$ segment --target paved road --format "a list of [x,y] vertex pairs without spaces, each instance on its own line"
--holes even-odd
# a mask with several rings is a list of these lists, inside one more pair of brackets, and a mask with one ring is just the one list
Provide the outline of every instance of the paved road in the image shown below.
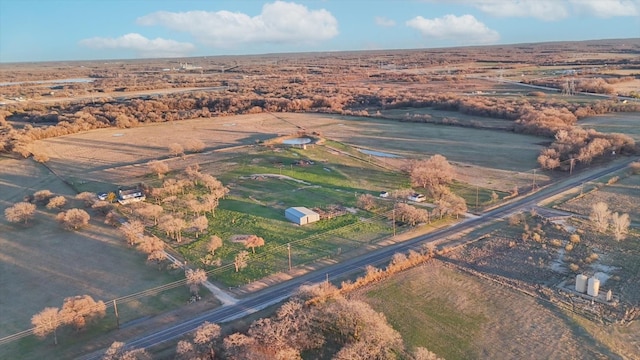
[[[363,269],[368,265],[378,265],[387,263],[395,253],[412,249],[416,250],[424,243],[438,241],[452,237],[462,232],[482,225],[494,220],[502,218],[516,212],[530,209],[538,203],[553,196],[578,186],[585,182],[591,181],[613,172],[620,170],[636,159],[627,159],[606,167],[577,174],[528,196],[517,200],[485,213],[475,218],[469,219],[441,230],[388,246],[349,260],[326,267],[263,290],[232,305],[220,307],[142,337],[127,342],[126,346],[132,348],[146,348],[175,339],[187,333],[192,331],[205,321],[216,323],[221,323],[240,318],[287,299],[303,284],[318,283],[331,279],[338,279]],[[99,359],[103,352],[95,352],[82,359]]]

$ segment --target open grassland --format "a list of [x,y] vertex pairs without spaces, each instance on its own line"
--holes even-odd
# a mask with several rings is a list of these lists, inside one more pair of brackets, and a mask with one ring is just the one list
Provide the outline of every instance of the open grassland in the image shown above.
[[[495,130],[442,126],[430,124],[408,123],[370,118],[335,116],[320,114],[299,114],[286,113],[277,115],[266,114],[220,117],[150,125],[129,129],[104,129],[39,141],[34,145],[50,157],[49,166],[58,174],[81,186],[86,182],[119,183],[131,183],[133,179],[149,172],[144,163],[154,159],[165,159],[172,169],[184,167],[190,163],[205,163],[231,157],[245,150],[235,147],[252,145],[258,141],[273,138],[280,134],[291,134],[301,130],[320,132],[325,138],[369,150],[386,152],[405,158],[423,159],[434,154],[442,154],[452,162],[483,167],[491,170],[525,172],[537,167],[536,159],[547,139]],[[167,144],[176,143],[185,144],[190,139],[198,139],[206,144],[205,153],[170,159]],[[392,164],[394,159],[378,159],[379,162]]]
[[[98,218],[93,219],[86,229],[75,232],[62,229],[55,220],[55,212],[39,205],[35,218],[27,225],[7,223],[3,218],[0,222],[0,300],[1,315],[0,338],[31,328],[31,316],[46,307],[60,307],[65,297],[87,294],[98,300],[108,301],[168,283],[183,277],[181,273],[158,272],[157,267],[145,265],[144,255],[126,247],[117,229],[103,225]],[[81,206],[73,201],[74,191],[49,173],[41,165],[28,160],[1,159],[0,164],[0,212],[35,191],[45,189],[66,197],[73,206]],[[0,347],[0,358],[42,358],[55,357],[55,351],[64,351],[69,346],[79,346],[98,331],[111,330],[115,328],[113,309],[108,309],[106,318],[83,332],[61,331],[59,335],[62,345],[52,353],[48,345],[50,339],[43,341],[30,337]],[[138,318],[156,314],[185,303],[189,291],[182,286],[153,296],[134,297],[118,306],[121,324],[126,323]]]
[[[605,343],[588,331],[572,317],[531,297],[444,266],[438,262],[430,262],[362,290],[356,296],[363,298],[377,310],[384,313],[394,328],[399,331],[409,348],[422,346],[447,359],[492,358],[563,359],[588,359],[616,357]],[[628,344],[624,348],[627,355],[633,347]]]
[[514,122],[510,120],[489,118],[465,114],[455,111],[440,110],[431,108],[397,108],[399,109],[384,110],[380,113],[386,117],[408,121],[420,122],[423,117],[425,123],[430,123],[450,125],[456,125],[468,127],[478,127],[505,130],[513,128]]
[[605,133],[622,133],[631,136],[636,142],[640,142],[640,113],[614,113],[616,114],[598,115],[600,116],[591,117],[580,120],[578,124],[585,128],[592,129]]
[[[441,154],[451,161],[458,163],[467,163],[494,169],[524,171],[537,167],[536,160],[545,138],[511,133],[502,131],[444,126],[429,124],[399,122],[372,118],[350,117],[337,117],[329,118],[325,115],[309,115],[298,119],[296,114],[282,114],[283,118],[307,129],[319,131],[327,138],[370,150],[381,151],[409,158],[423,159],[435,154]],[[317,117],[324,118],[323,122],[316,121]]]

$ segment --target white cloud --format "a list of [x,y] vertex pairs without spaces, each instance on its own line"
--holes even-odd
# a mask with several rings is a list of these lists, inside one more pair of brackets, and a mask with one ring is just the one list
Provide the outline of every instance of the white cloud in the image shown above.
[[215,47],[234,47],[238,45],[257,43],[311,43],[332,38],[338,34],[338,27],[336,18],[329,12],[323,9],[319,10],[309,10],[306,6],[282,1],[277,1],[263,5],[261,14],[253,17],[243,13],[224,11],[211,12],[203,11],[173,12],[160,11],[143,16],[137,19],[138,24],[147,26],[156,25],[164,26],[173,30],[187,32],[203,43]]
[[383,17],[378,16],[373,20],[375,20],[375,24],[382,27],[392,27],[396,25],[396,23],[394,20]]
[[132,50],[137,52],[139,56],[146,57],[170,57],[183,56],[195,49],[194,45],[190,43],[180,42],[174,40],[159,38],[153,39],[149,39],[137,33],[130,33],[117,38],[105,38],[97,37],[81,40],[80,45],[95,49],[119,49]]
[[640,0],[569,0],[576,13],[581,14],[592,15],[597,17],[606,18],[621,16],[636,16],[640,15]]
[[421,16],[418,16],[406,22],[406,25],[419,31],[425,37],[441,40],[454,40],[458,43],[463,44],[490,44],[499,41],[499,33],[491,29],[471,15],[464,15],[460,16],[450,15],[446,15],[440,18],[430,19],[426,19]]
[[529,17],[539,19],[545,21],[555,21],[567,18],[574,15],[583,15],[600,17],[605,18],[619,16],[636,16],[640,14],[640,0],[422,0],[426,2],[437,3],[455,3],[472,6],[487,14],[498,17]]
[[502,17],[531,17],[547,21],[559,20],[567,17],[569,13],[566,7],[566,3],[562,0],[467,0],[467,2],[484,12],[493,16]]

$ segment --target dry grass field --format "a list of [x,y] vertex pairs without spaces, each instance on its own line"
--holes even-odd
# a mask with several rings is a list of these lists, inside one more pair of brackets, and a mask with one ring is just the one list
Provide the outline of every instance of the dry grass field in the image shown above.
[[[380,162],[401,166],[405,159],[423,159],[437,153],[442,154],[459,166],[462,181],[468,180],[480,186],[508,192],[515,186],[524,186],[531,182],[532,169],[536,168],[536,158],[546,139],[538,137],[494,130],[441,126],[429,124],[399,122],[391,120],[311,114],[284,113],[275,115],[267,114],[231,116],[150,125],[129,129],[104,129],[38,141],[35,145],[51,159],[47,164],[54,172],[71,182],[77,189],[99,191],[100,187],[92,187],[85,183],[129,184],[136,183],[149,172],[145,164],[152,159],[165,159],[171,169],[180,169],[194,163],[205,164],[219,161],[247,152],[240,147],[252,145],[258,141],[294,133],[304,128],[307,132],[317,131],[325,137],[359,148],[390,153],[402,157],[400,162],[390,158],[378,158]],[[205,152],[200,154],[189,154],[183,158],[171,158],[167,146],[172,143],[186,144],[191,138],[201,140],[207,146]],[[544,181],[549,179],[538,174],[538,181]]]
[[610,114],[586,118],[579,121],[579,123],[582,127],[590,129],[592,128],[598,131],[607,133],[611,132],[616,133],[622,133],[631,136],[636,142],[640,142],[640,114],[636,113],[618,113],[614,114]]
[[594,191],[591,191],[583,196],[572,199],[556,206],[556,208],[569,211],[586,216],[590,214],[592,205],[599,202],[607,203],[611,212],[628,213],[632,222],[640,222],[640,175],[623,176],[619,180],[612,184],[601,184],[601,187]]
[[[31,328],[30,317],[45,307],[60,307],[64,298],[77,295],[88,294],[98,300],[107,301],[144,290],[176,280],[178,275],[158,271],[155,266],[146,266],[143,255],[127,247],[117,229],[102,224],[99,218],[92,219],[89,227],[77,232],[64,230],[55,220],[55,212],[39,205],[35,218],[27,225],[7,223],[3,218],[0,222],[0,301],[2,324],[0,328],[0,338]],[[0,212],[37,190],[46,189],[66,197],[72,205],[75,192],[39,164],[28,160],[0,159]],[[156,313],[164,309],[183,303],[188,294],[186,289],[180,288],[152,299],[146,298],[135,300],[122,307],[120,314],[123,323],[139,317]],[[109,324],[101,326],[114,327],[113,313],[108,311]],[[8,349],[4,346],[0,352],[0,358],[4,358],[3,352]]]
[[633,353],[635,345],[629,344],[617,353],[611,350],[603,340],[593,335],[571,316],[531,297],[449,267],[436,260],[397,275],[389,279],[361,290],[355,296],[362,297],[377,310],[385,314],[394,328],[400,332],[409,348],[420,346],[428,348],[439,356],[448,359],[469,359],[473,358],[496,359],[610,359],[620,358],[619,354],[626,354],[628,359],[638,359]]

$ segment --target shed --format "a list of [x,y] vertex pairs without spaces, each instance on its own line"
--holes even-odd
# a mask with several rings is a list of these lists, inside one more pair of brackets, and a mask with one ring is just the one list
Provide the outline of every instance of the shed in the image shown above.
[[285,217],[292,222],[297,223],[295,224],[303,225],[315,222],[320,220],[320,215],[317,213],[305,207],[292,207],[285,210]]

